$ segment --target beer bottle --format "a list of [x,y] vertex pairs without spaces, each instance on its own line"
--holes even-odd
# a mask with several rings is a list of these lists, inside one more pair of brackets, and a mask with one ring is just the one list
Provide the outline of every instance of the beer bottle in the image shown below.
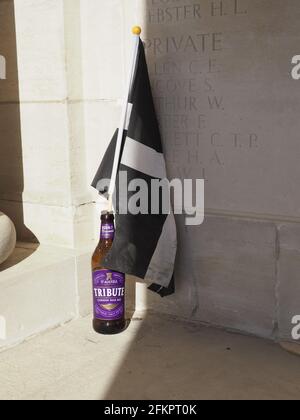
[[125,274],[105,269],[102,265],[103,260],[112,246],[115,234],[114,215],[108,212],[103,212],[101,216],[101,232],[100,239],[92,258],[93,295],[94,316],[93,325],[95,332],[102,334],[116,334],[122,332],[125,327]]

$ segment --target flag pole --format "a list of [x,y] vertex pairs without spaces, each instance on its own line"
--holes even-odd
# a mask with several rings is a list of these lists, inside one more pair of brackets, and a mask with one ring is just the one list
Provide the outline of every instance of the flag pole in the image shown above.
[[135,70],[138,57],[139,44],[141,31],[142,31],[140,27],[136,26],[132,29],[133,37],[133,53],[131,67],[128,79],[121,116],[119,127],[115,153],[112,172],[108,194],[108,212],[111,212],[113,208],[113,196],[115,189],[117,175],[120,157],[123,135],[126,123],[127,117],[128,105],[129,97],[132,86],[134,75]]

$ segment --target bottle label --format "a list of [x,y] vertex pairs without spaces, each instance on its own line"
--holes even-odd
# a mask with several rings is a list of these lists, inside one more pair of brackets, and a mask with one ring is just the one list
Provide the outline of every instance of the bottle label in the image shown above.
[[113,240],[114,238],[115,230],[114,223],[103,223],[101,226],[101,237],[100,235],[101,240],[104,239],[109,239]]
[[106,320],[117,320],[123,318],[125,313],[125,275],[121,273],[110,271],[112,270],[97,270],[93,272],[94,312],[95,319]]

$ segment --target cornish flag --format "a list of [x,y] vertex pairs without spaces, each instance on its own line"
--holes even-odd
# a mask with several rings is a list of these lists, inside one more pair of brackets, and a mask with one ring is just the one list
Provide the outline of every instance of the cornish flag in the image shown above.
[[[151,181],[167,179],[166,168],[158,122],[156,116],[143,43],[139,41],[137,57],[132,80],[127,109],[127,117],[124,131],[114,199],[116,227],[116,233],[113,245],[104,263],[107,268],[113,270],[136,276],[150,283],[149,289],[158,293],[163,297],[174,293],[174,266],[177,248],[177,238],[175,220],[172,211],[168,214],[163,214],[161,203],[159,203],[157,214],[151,214],[153,199],[151,195]],[[148,211],[137,214],[122,214],[120,207],[120,197],[124,197],[125,189],[124,182],[120,185],[120,178],[126,174],[127,182],[126,188],[133,181],[137,179],[144,180],[148,187]],[[106,195],[108,190],[103,186],[103,180],[111,178],[119,129],[117,130],[108,148],[92,184],[101,194]],[[138,191],[127,191],[125,197],[129,201]],[[160,200],[166,198],[161,195]]]

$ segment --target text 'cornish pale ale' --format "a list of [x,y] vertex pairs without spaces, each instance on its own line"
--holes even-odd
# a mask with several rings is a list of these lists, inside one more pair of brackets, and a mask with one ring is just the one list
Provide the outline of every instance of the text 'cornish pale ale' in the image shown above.
[[114,214],[106,212],[101,214],[101,229],[100,240],[93,255],[92,260],[93,292],[94,317],[93,324],[94,329],[97,333],[106,334],[116,334],[122,332],[125,327],[125,274],[105,269],[102,264],[103,260],[112,246],[115,234]]

